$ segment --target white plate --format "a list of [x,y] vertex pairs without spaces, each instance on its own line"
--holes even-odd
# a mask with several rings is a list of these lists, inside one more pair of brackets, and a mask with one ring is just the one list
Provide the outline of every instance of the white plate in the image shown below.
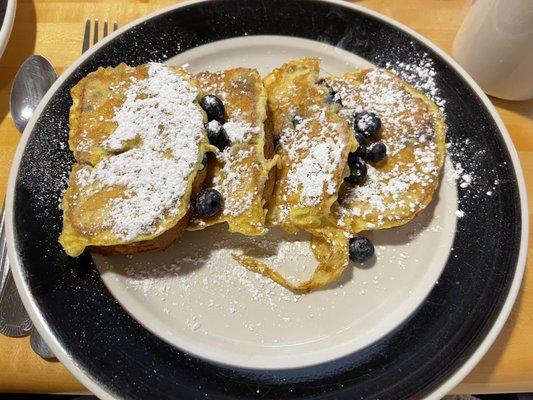
[[[377,259],[371,265],[351,263],[339,281],[310,294],[296,295],[265,277],[246,270],[231,257],[231,252],[262,254],[277,259],[280,268],[286,275],[309,276],[317,264],[305,235],[293,236],[274,230],[265,237],[253,238],[227,233],[226,224],[186,234],[167,251],[154,254],[106,257],[93,255],[104,282],[123,307],[148,329],[183,350],[211,360],[240,367],[272,369],[302,367],[335,359],[363,348],[387,334],[409,316],[424,299],[435,284],[448,258],[455,231],[457,202],[456,185],[444,180],[431,205],[411,223],[401,228],[375,232],[368,234],[377,247]],[[256,67],[263,76],[288,60],[308,56],[321,56],[323,73],[337,75],[369,65],[365,60],[332,46],[304,39],[254,36],[226,40],[189,50],[170,60],[170,64],[185,65],[192,72],[224,69],[237,66]]]

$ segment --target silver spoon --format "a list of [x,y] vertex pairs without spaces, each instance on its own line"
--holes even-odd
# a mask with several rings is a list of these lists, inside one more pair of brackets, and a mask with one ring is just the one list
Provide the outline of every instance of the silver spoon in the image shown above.
[[18,130],[22,133],[37,106],[48,90],[57,78],[57,74],[54,68],[48,60],[42,56],[38,55],[32,55],[23,62],[16,75],[13,82],[10,99],[10,109],[13,120]]
[[[11,93],[10,106],[13,119],[18,130],[22,132],[37,105],[57,76],[53,68],[47,60],[39,56],[31,56],[21,66],[15,77]],[[11,337],[20,337],[30,334],[33,325],[22,304],[12,276],[7,255],[4,220],[4,210],[2,209],[0,232],[0,247],[1,251],[0,268],[0,332]],[[42,75],[39,71],[45,71]]]
[[[31,55],[20,67],[14,79],[10,99],[10,109],[13,120],[18,130],[22,133],[42,98],[57,78],[57,73],[49,61],[40,55]],[[6,256],[4,268],[8,269],[4,287],[0,296],[0,312],[6,309],[5,315],[14,318],[5,325],[16,326],[17,322],[21,322],[21,333],[28,330],[28,320],[31,331],[31,338],[30,343],[33,350],[42,357],[47,359],[55,357],[31,323],[15,287],[8,261]],[[6,296],[3,295],[6,290],[8,292]]]

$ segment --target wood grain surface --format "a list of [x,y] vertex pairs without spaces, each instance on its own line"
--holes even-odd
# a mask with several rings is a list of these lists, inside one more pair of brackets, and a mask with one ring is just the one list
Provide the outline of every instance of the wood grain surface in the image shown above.
[[[4,196],[10,164],[19,139],[19,134],[12,123],[8,105],[11,82],[16,71],[24,59],[33,54],[41,54],[48,58],[60,73],[80,55],[83,29],[86,18],[116,20],[123,25],[147,13],[177,2],[170,0],[93,0],[81,1],[59,0],[19,0],[14,28],[10,41],[3,57],[0,61],[0,198]],[[528,263],[525,279],[517,302],[505,328],[486,356],[469,376],[455,389],[454,393],[476,393],[533,391],[533,266]],[[59,362],[47,362],[42,360],[31,351],[28,338],[12,339],[0,335],[0,392],[84,392],[85,390]],[[447,52],[451,52],[453,39],[470,5],[470,0],[369,0],[356,2],[394,18],[428,38]],[[529,197],[533,199],[533,101],[515,102],[492,99],[507,127],[518,150],[525,176]]]

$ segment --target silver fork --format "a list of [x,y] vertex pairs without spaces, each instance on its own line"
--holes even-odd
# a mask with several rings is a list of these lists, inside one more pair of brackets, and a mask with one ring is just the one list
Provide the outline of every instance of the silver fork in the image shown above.
[[[82,48],[82,54],[86,51],[92,46],[96,44],[99,40],[99,20],[95,18],[92,31],[93,33],[92,37],[93,39],[91,45],[91,20],[87,19],[85,24],[83,41]],[[108,20],[104,20],[103,25],[102,38],[104,38],[108,35],[109,29],[109,25]],[[117,21],[113,21],[112,25],[113,29],[113,32],[118,29],[118,25]]]

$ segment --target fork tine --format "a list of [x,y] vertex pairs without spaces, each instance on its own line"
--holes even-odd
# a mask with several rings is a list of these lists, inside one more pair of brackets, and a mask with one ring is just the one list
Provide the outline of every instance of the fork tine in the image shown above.
[[107,37],[108,33],[108,21],[106,20],[104,20],[103,33],[103,38]]
[[83,53],[88,50],[90,43],[90,29],[91,21],[88,19],[87,19],[85,24],[85,28],[84,32],[82,48],[82,53]]
[[119,30],[118,29],[118,25],[117,21],[114,21],[113,26],[113,31]]
[[99,22],[97,18],[94,22],[93,42],[93,45],[97,44],[97,43],[99,39],[98,33],[99,29]]

